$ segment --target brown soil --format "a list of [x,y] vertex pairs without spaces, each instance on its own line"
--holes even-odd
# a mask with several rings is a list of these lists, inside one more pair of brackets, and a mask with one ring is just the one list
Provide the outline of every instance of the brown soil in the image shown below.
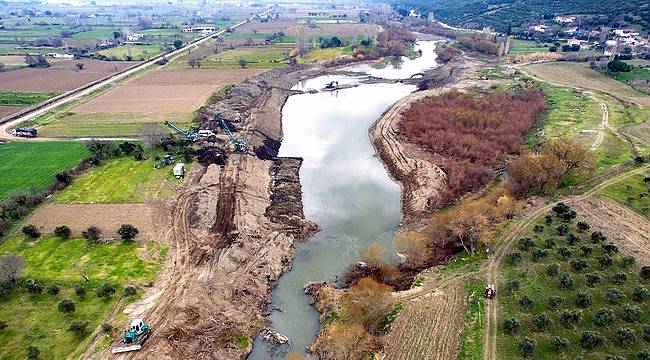
[[[261,159],[252,154],[256,147],[266,147],[265,140],[279,142],[281,135],[280,109],[299,77],[316,74],[320,71],[302,65],[294,69],[280,69],[256,77],[238,86],[225,98],[219,98],[211,111],[204,113],[206,121],[211,120],[214,109],[237,115],[230,118],[251,146],[248,154],[229,153],[223,168],[213,164],[206,167],[196,164],[189,175],[189,184],[181,190],[174,203],[166,206],[170,224],[168,235],[170,250],[164,269],[155,286],[138,302],[126,308],[130,318],[142,317],[153,326],[153,334],[141,351],[120,355],[124,359],[241,359],[251,349],[241,349],[234,343],[234,337],[243,335],[254,338],[267,323],[266,305],[270,302],[270,291],[282,273],[290,268],[296,224],[302,213],[299,202],[294,203],[295,208],[275,210],[271,198],[298,198],[300,190],[297,174],[299,163],[291,160],[277,162]],[[109,357],[109,348],[91,357],[101,359]],[[284,216],[290,217],[289,225],[277,220]],[[286,182],[286,186],[273,185],[274,179]],[[127,324],[114,324],[119,328]]]
[[[131,66],[137,65],[137,62],[110,62],[95,60],[87,60],[68,60],[52,63],[51,67],[47,68],[26,68],[10,71],[0,72],[0,89],[4,90],[28,92],[54,92],[63,93],[95,80],[108,76],[116,71],[120,71]],[[80,72],[75,65],[77,63],[84,63],[84,68]]]
[[596,196],[572,204],[572,208],[578,212],[579,216],[584,219],[596,229],[602,231],[608,239],[619,245],[622,251],[627,253],[636,257],[639,262],[644,265],[650,264],[650,222],[648,219],[629,208],[622,205],[610,199],[600,196]]
[[36,225],[42,233],[51,234],[56,226],[68,225],[75,236],[80,236],[81,232],[92,226],[100,227],[103,236],[117,237],[117,231],[121,225],[126,223],[134,225],[140,231],[138,238],[152,238],[157,237],[157,228],[156,224],[160,215],[154,206],[147,204],[50,204],[39,207],[25,222]]
[[0,118],[10,115],[19,111],[26,108],[26,106],[0,106]]
[[163,85],[167,86],[172,85],[207,85],[218,86],[228,84],[238,84],[265,71],[258,69],[235,69],[229,70],[207,69],[160,69],[156,71],[151,71],[140,77],[139,77],[128,83],[128,85],[152,85],[159,86]]

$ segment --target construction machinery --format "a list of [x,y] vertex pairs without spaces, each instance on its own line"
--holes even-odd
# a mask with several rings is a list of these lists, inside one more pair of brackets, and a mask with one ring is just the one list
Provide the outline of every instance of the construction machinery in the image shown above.
[[494,284],[488,284],[485,289],[484,292],[484,294],[485,298],[489,299],[493,299],[496,295],[496,289]]
[[215,113],[214,120],[218,122],[223,130],[228,136],[231,142],[234,146],[236,151],[241,152],[247,152],[248,146],[247,142],[242,138],[236,137],[232,132],[230,128],[223,117],[221,117],[220,113]]
[[339,88],[339,84],[338,81],[333,81],[331,82],[326,84],[325,87],[326,90],[335,90]]
[[173,155],[169,154],[166,154],[161,160],[157,161],[154,165],[155,168],[158,169],[165,167],[174,163],[175,161],[175,159]]
[[141,350],[143,344],[151,334],[151,330],[148,324],[144,323],[142,319],[134,319],[131,323],[130,327],[124,331],[121,342],[123,346],[114,348],[112,349],[112,353],[114,354],[127,352]]
[[178,134],[183,137],[193,142],[199,140],[200,137],[197,128],[190,128],[190,130],[186,131],[185,131],[181,129],[169,120],[165,120],[164,124],[173,130]]

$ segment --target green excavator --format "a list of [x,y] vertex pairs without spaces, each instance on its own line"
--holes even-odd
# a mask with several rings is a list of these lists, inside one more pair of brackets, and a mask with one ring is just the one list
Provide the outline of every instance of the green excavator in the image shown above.
[[125,330],[124,331],[121,342],[124,346],[118,347],[112,349],[112,353],[114,354],[127,352],[140,350],[143,344],[150,335],[151,331],[149,324],[144,323],[142,319],[136,319],[131,322],[130,328]]

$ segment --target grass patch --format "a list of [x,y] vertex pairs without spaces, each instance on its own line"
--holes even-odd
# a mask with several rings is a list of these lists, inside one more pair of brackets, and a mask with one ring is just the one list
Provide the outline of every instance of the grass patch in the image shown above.
[[[151,159],[144,161],[136,161],[131,158],[108,159],[100,166],[92,168],[77,179],[68,187],[59,193],[54,200],[57,203],[135,203],[142,202],[149,198],[171,196],[174,192],[173,186],[179,182],[171,172],[171,167],[159,169],[154,168],[155,159]],[[185,166],[189,172],[189,163]]]
[[113,32],[118,30],[117,28],[113,29],[114,28],[106,28],[104,29],[93,29],[93,30],[77,32],[72,35],[71,38],[77,40],[113,40]]
[[[88,333],[104,322],[119,297],[125,284],[134,282],[145,283],[152,281],[162,265],[162,258],[146,262],[138,257],[139,250],[136,242],[113,244],[88,244],[82,239],[63,240],[56,238],[46,238],[36,241],[29,241],[23,238],[8,238],[0,247],[0,253],[13,252],[26,259],[26,266],[23,272],[23,279],[31,278],[38,279],[42,285],[57,284],[62,289],[58,295],[50,295],[44,291],[40,294],[29,294],[23,286],[19,286],[10,292],[9,296],[0,300],[0,319],[7,321],[8,327],[0,332],[0,345],[3,359],[25,359],[27,346],[36,346],[41,352],[41,359],[62,359],[74,352],[82,342],[86,341],[88,335],[79,337],[66,330],[73,320],[88,321]],[[109,281],[114,284],[117,294],[109,298],[100,298],[94,293],[98,286],[105,281]],[[64,299],[70,299],[74,301],[76,309],[74,313],[67,315],[60,313],[57,308],[59,302]],[[86,264],[91,281],[84,282],[76,266],[80,261]],[[74,293],[75,285],[82,285],[86,290],[86,296],[81,298]]]
[[334,59],[342,56],[351,54],[352,52],[351,47],[337,47],[335,48],[328,48],[322,49],[318,48],[310,51],[304,56],[300,59],[302,63],[303,62],[312,62],[328,60]]
[[129,55],[133,60],[145,60],[153,57],[163,53],[164,49],[159,45],[124,45],[116,47],[99,51],[98,54],[109,56],[114,56],[122,60],[126,60]]
[[10,191],[23,191],[32,190],[41,191],[54,182],[55,173],[73,168],[84,158],[90,155],[83,142],[79,142],[12,142],[0,144],[0,198],[4,198]]
[[509,51],[509,53],[514,54],[530,53],[541,52],[549,52],[549,47],[554,45],[550,44],[537,43],[531,40],[516,40],[516,39],[512,41]]
[[650,173],[638,174],[633,175],[606,187],[600,191],[600,193],[612,199],[633,209],[637,212],[645,216],[650,218],[650,183],[643,180],[650,177]]
[[57,95],[56,93],[48,93],[28,92],[24,93],[22,92],[0,91],[0,105],[34,105],[44,101]]
[[603,142],[596,152],[596,162],[598,170],[603,170],[615,165],[620,164],[633,158],[630,148],[628,144],[609,130],[605,130],[605,134]]
[[625,82],[635,80],[650,80],[650,68],[645,67],[633,66],[630,72],[619,72],[612,76],[617,80]]
[[482,344],[483,324],[483,319],[485,312],[485,300],[483,296],[485,285],[482,281],[476,280],[471,280],[466,285],[468,293],[470,294],[468,307],[465,316],[465,324],[458,357],[458,360],[478,360],[483,359],[483,348]]
[[[521,238],[528,239],[527,244],[521,239],[508,257],[501,270],[502,277],[499,295],[501,308],[498,332],[499,358],[518,359],[522,357],[519,347],[520,341],[525,338],[533,339],[536,345],[531,358],[544,360],[562,358],[603,359],[605,355],[620,356],[626,359],[636,358],[637,352],[646,348],[642,326],[650,321],[650,313],[647,299],[638,299],[633,295],[639,285],[646,292],[647,283],[639,275],[639,266],[632,264],[625,265],[624,256],[610,248],[609,254],[604,244],[608,244],[606,239],[596,243],[592,241],[591,230],[580,232],[575,221],[563,222],[553,213],[549,213],[551,224],[543,218]],[[582,334],[587,331],[597,331],[603,339],[602,344],[592,349],[581,344]],[[634,340],[622,345],[616,340],[615,333],[620,328],[630,328],[635,334]],[[596,313],[602,308],[613,313],[612,323],[598,324]],[[516,331],[507,332],[504,319],[515,319],[518,324]],[[567,341],[565,348],[556,349],[553,345],[555,336]],[[623,297],[617,300],[606,292],[619,292]],[[584,303],[578,300],[582,292],[590,299]],[[577,314],[575,321],[566,321],[570,312]],[[640,313],[630,315],[629,307],[640,309]],[[587,274],[598,279],[597,283],[589,283]],[[559,303],[552,307],[552,297],[559,297]],[[566,232],[559,232],[559,226],[566,226]],[[603,259],[609,259],[612,263],[604,265]],[[519,261],[509,260],[516,258],[511,254],[518,254]],[[553,272],[548,271],[549,266],[555,268]],[[540,321],[543,316],[549,321]],[[587,266],[581,270],[578,266]]]
[[202,64],[202,68],[220,68],[233,69],[240,68],[239,62],[240,58],[246,60],[248,68],[271,68],[284,67],[288,66],[287,55],[288,49],[273,47],[256,47],[251,48],[245,48],[229,50],[220,53],[208,55]]

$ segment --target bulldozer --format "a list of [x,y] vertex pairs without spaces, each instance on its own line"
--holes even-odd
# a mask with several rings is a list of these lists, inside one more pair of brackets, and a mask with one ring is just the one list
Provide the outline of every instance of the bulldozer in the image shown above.
[[142,319],[134,319],[131,323],[130,328],[125,330],[122,337],[121,344],[125,346],[117,347],[112,349],[112,353],[114,354],[127,352],[140,350],[143,344],[151,334],[151,330],[148,324],[144,323]]

